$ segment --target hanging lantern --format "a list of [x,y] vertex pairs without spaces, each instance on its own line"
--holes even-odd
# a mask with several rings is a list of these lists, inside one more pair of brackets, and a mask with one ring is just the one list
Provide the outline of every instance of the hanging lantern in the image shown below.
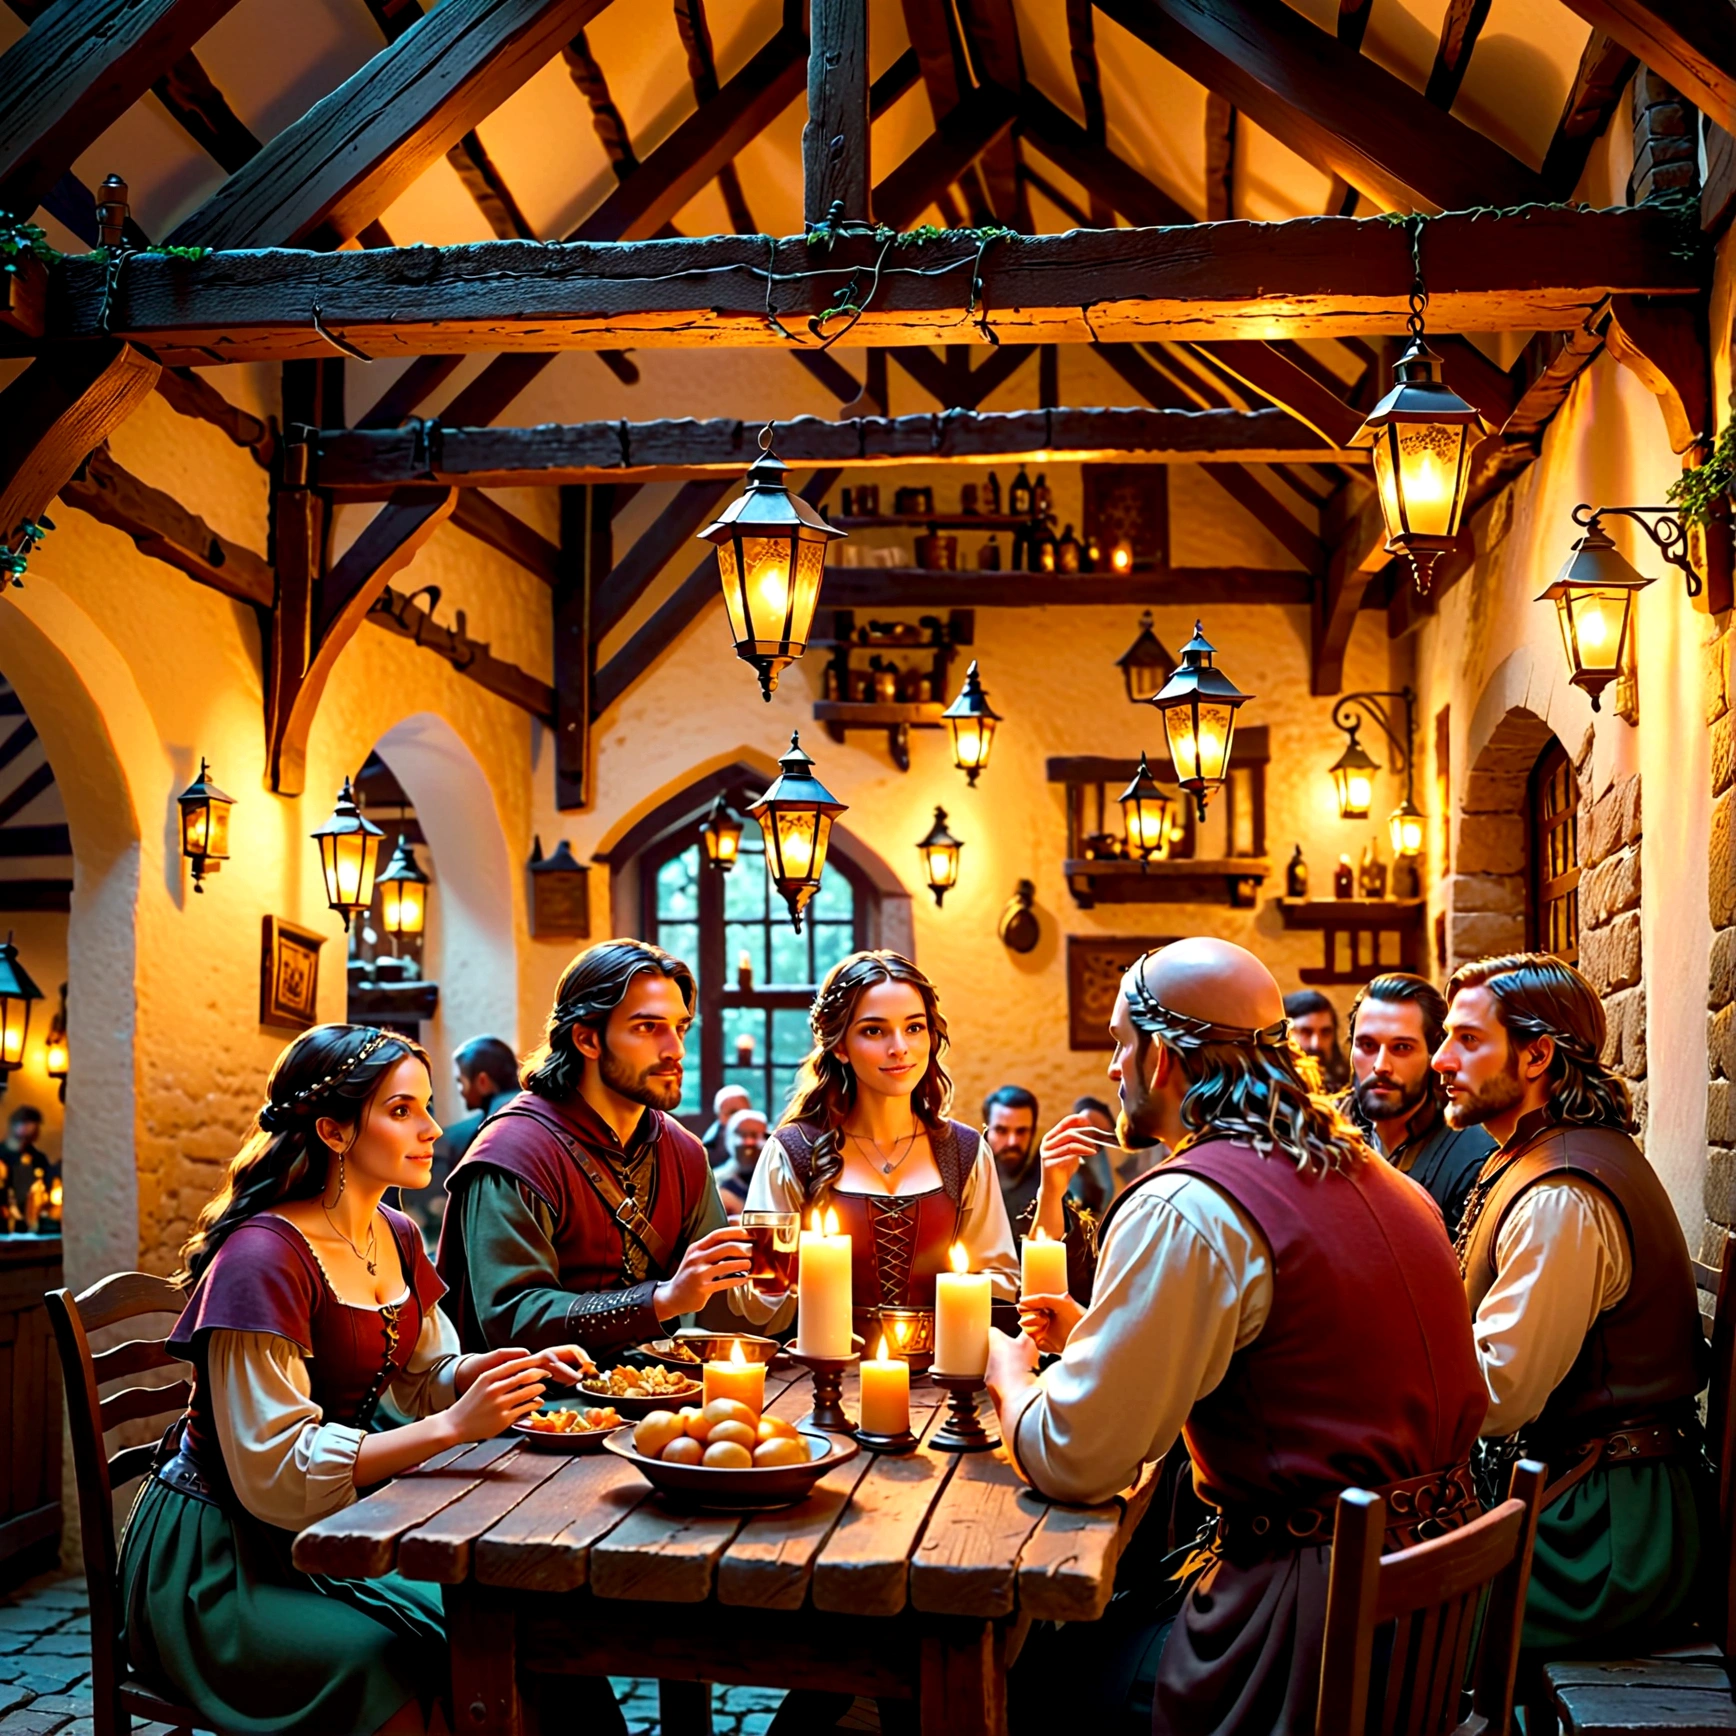
[[204,875],[217,872],[229,855],[229,819],[234,800],[210,780],[208,764],[202,756],[198,777],[177,798],[180,815],[183,856],[190,862],[195,892],[202,894]]
[[1347,745],[1330,770],[1337,794],[1340,820],[1363,820],[1368,817],[1373,799],[1373,778],[1380,766],[1361,745],[1354,727],[1352,727]]
[[1203,821],[1209,792],[1226,783],[1233,741],[1236,712],[1253,695],[1243,694],[1212,662],[1216,650],[1203,636],[1203,623],[1197,621],[1194,635],[1181,651],[1181,663],[1162,690],[1150,702],[1163,716],[1168,747],[1179,785],[1194,797],[1197,817]]
[[790,750],[779,760],[781,774],[747,811],[759,823],[764,841],[766,866],[773,884],[789,909],[794,929],[801,932],[801,913],[820,886],[833,820],[846,809],[812,774],[813,760],[800,749],[798,733],[792,732]]
[[1118,799],[1122,810],[1127,848],[1130,856],[1145,861],[1166,858],[1172,838],[1173,800],[1157,783],[1149,769],[1146,754],[1142,751],[1135,776]]
[[1142,614],[1139,636],[1117,662],[1122,671],[1129,702],[1144,703],[1152,701],[1174,671],[1176,661],[1154,634],[1154,618],[1149,610]]
[[32,1002],[43,998],[42,993],[20,961],[11,930],[6,941],[0,944],[0,1075],[9,1075],[23,1064]]
[[725,874],[732,869],[738,857],[743,820],[727,803],[720,791],[699,831],[705,859],[708,865]]
[[764,698],[769,702],[781,671],[804,653],[817,603],[827,543],[844,535],[784,485],[788,467],[770,451],[770,424],[758,436],[762,455],[749,469],[744,493],[698,536],[717,547],[720,578],[737,655],[757,669]]
[[366,911],[371,906],[379,846],[383,833],[362,815],[355,801],[351,780],[346,776],[334,813],[326,823],[311,834],[319,848],[329,907],[341,914],[345,929],[349,929],[352,916]]
[[401,835],[395,851],[385,871],[379,875],[378,882],[382,895],[382,925],[388,934],[418,936],[424,933],[429,876],[421,869],[412,845]]
[[1408,795],[1389,818],[1389,832],[1395,856],[1401,859],[1413,859],[1421,854],[1424,842],[1425,818]]
[[45,1073],[57,1083],[59,1100],[64,1102],[66,1083],[69,1071],[69,1051],[67,1037],[67,1010],[66,1005],[67,983],[59,986],[59,1004],[50,1024],[45,1043]]
[[1634,595],[1653,581],[1637,572],[1617,548],[1594,514],[1557,579],[1534,600],[1555,602],[1572,684],[1587,692],[1594,710],[1599,710],[1603,690],[1620,675],[1631,634],[1631,614]]
[[927,883],[934,896],[937,907],[943,904],[945,894],[957,884],[962,843],[948,831],[946,824],[947,816],[944,809],[938,806],[934,809],[934,822],[929,832],[917,845],[927,873]]
[[1434,562],[1454,545],[1468,489],[1472,453],[1491,430],[1481,414],[1441,380],[1442,361],[1424,342],[1420,291],[1412,293],[1411,342],[1394,368],[1394,383],[1350,441],[1351,446],[1371,448],[1377,488],[1387,532],[1386,550],[1408,556],[1419,592],[1427,593]]
[[980,680],[977,661],[973,659],[968,667],[962,689],[943,714],[952,737],[955,766],[966,773],[968,786],[974,787],[979,774],[987,766],[1000,717],[990,707]]

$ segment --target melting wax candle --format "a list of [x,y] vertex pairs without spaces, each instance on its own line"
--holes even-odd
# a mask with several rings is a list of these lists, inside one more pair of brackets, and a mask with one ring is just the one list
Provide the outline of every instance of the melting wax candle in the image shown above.
[[702,1374],[703,1391],[702,1404],[708,1404],[715,1398],[735,1399],[749,1406],[757,1416],[764,1410],[765,1367],[764,1363],[750,1362],[744,1357],[741,1345],[738,1341],[733,1343],[730,1359],[706,1362]]
[[1049,1238],[1041,1228],[1034,1228],[1032,1235],[1025,1239],[1022,1246],[1021,1271],[1022,1275],[1021,1290],[1023,1295],[1058,1295],[1067,1293],[1067,1263],[1065,1242]]
[[936,1275],[936,1324],[934,1372],[950,1375],[981,1375],[986,1368],[991,1300],[990,1276],[968,1272],[968,1257],[961,1245],[955,1243],[951,1252],[952,1272]]
[[867,1433],[888,1436],[904,1435],[910,1428],[909,1395],[910,1372],[908,1362],[889,1356],[886,1339],[882,1336],[876,1356],[860,1364],[860,1428]]
[[807,1230],[800,1234],[798,1254],[798,1352],[815,1357],[849,1357],[852,1349],[852,1258],[851,1237],[839,1234],[836,1212],[828,1209],[822,1229],[817,1209]]

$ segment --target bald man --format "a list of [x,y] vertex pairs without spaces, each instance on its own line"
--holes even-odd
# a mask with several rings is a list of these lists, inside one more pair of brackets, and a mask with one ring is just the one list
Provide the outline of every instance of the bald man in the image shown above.
[[[1167,1143],[1174,1154],[1133,1183],[1108,1216],[1090,1306],[1055,1297],[1024,1309],[1021,1337],[992,1334],[988,1381],[1015,1464],[1035,1489],[1060,1501],[1094,1503],[1110,1499],[1184,1434],[1199,1495],[1217,1511],[1214,1549],[1188,1590],[1158,1664],[1154,1712],[1156,1736],[1312,1731],[1335,1500],[1347,1485],[1383,1492],[1391,1511],[1455,1526],[1477,1510],[1467,1462],[1487,1405],[1456,1262],[1435,1202],[1367,1149],[1326,1098],[1310,1097],[1290,1041],[1277,982],[1251,952],[1203,937],[1145,955],[1123,977],[1111,1024],[1124,1144]],[[1388,1551],[1419,1539],[1402,1521],[1387,1532]],[[1061,1359],[1038,1376],[1038,1350],[1059,1351]]]

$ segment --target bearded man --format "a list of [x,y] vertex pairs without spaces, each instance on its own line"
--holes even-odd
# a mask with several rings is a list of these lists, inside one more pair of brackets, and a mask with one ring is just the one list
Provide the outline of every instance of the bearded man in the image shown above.
[[1483,1459],[1495,1476],[1517,1448],[1549,1467],[1526,1610],[1523,1645],[1533,1659],[1587,1648],[1630,1656],[1667,1630],[1695,1602],[1706,1499],[1698,1481],[1699,1429],[1694,1406],[1709,1364],[1686,1241],[1668,1195],[1631,1136],[1635,1125],[1627,1088],[1599,1060],[1607,1029],[1601,1000],[1578,971],[1550,955],[1532,953],[1486,959],[1461,968],[1449,982],[1446,1038],[1435,1057],[1453,1126],[1483,1125],[1499,1143],[1473,1189],[1457,1240],[1488,1404]]
[[[1050,1297],[1040,1318],[1028,1309],[1020,1339],[992,1333],[987,1377],[1013,1461],[1036,1490],[1058,1501],[1093,1503],[1111,1499],[1184,1434],[1198,1492],[1216,1511],[1216,1541],[1187,1592],[1158,1664],[1153,1716],[1157,1736],[1260,1736],[1313,1730],[1335,1501],[1349,1484],[1383,1492],[1396,1516],[1386,1549],[1417,1540],[1417,1521],[1452,1527],[1477,1511],[1467,1462],[1485,1407],[1462,1286],[1436,1210],[1417,1189],[1375,1158],[1325,1097],[1311,1096],[1290,1040],[1277,982],[1253,954],[1222,940],[1194,938],[1146,955],[1123,976],[1111,1025],[1126,1144],[1165,1142],[1173,1153],[1132,1184],[1108,1216],[1089,1307]],[[1040,1349],[1061,1353],[1039,1376]]]
[[463,1343],[473,1351],[580,1341],[596,1354],[643,1342],[747,1277],[747,1238],[728,1225],[703,1145],[671,1116],[682,1095],[684,1044],[691,1022],[696,986],[690,968],[659,948],[634,940],[612,940],[580,953],[563,973],[542,1043],[525,1064],[522,1095],[490,1119],[450,1178],[438,1260]]
[[1348,1113],[1392,1165],[1421,1186],[1439,1205],[1449,1238],[1456,1235],[1468,1195],[1496,1142],[1481,1126],[1451,1126],[1444,1114],[1445,1095],[1431,1063],[1445,1036],[1446,999],[1427,979],[1410,973],[1394,972],[1375,977],[1357,993],[1349,1015],[1352,1084],[1344,1099]]

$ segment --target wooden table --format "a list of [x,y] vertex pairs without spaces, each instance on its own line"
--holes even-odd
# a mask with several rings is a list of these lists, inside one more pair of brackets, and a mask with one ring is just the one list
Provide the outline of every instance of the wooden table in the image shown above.
[[[573,1458],[529,1451],[504,1438],[450,1451],[299,1535],[293,1557],[303,1570],[370,1578],[392,1571],[442,1585],[451,1641],[452,1692],[459,1731],[517,1734],[524,1729],[519,1673],[660,1678],[664,1736],[709,1731],[710,1682],[827,1690],[914,1702],[928,1736],[996,1736],[1005,1729],[1005,1673],[1031,1619],[1094,1620],[1107,1607],[1119,1553],[1150,1499],[1150,1474],[1123,1498],[1094,1508],[1056,1507],[1029,1493],[1003,1452],[955,1455],[928,1448],[943,1396],[923,1383],[912,1392],[913,1424],[925,1443],[906,1457],[859,1456],[824,1478],[807,1501],[783,1511],[741,1517],[684,1513],[664,1504],[631,1465],[609,1454]],[[795,1421],[810,1410],[809,1376],[768,1382],[768,1411]],[[844,1393],[853,1415],[857,1398],[853,1378]]]

